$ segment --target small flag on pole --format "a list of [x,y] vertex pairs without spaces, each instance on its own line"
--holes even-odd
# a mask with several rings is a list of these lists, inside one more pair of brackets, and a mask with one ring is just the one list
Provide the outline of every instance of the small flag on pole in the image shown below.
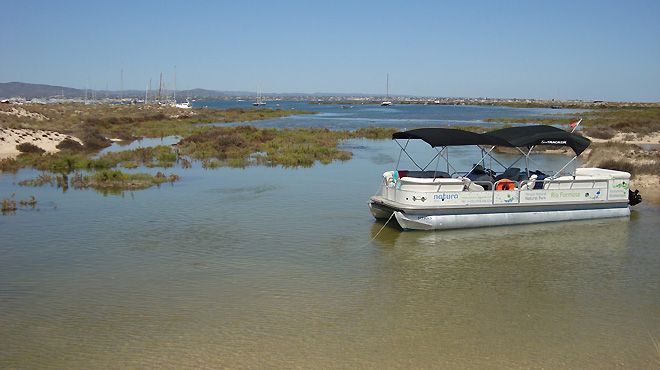
[[574,132],[575,130],[581,122],[583,120],[581,119],[577,120],[574,120],[569,123],[569,125],[572,129],[571,132]]

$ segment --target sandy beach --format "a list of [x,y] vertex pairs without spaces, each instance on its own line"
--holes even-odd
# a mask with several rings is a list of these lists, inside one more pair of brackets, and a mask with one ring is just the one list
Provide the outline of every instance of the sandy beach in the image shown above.
[[81,140],[73,136],[67,135],[54,131],[23,129],[14,129],[0,128],[0,159],[9,158],[14,158],[21,153],[15,146],[24,143],[30,143],[44,150],[49,153],[54,153],[60,151],[56,146],[65,139],[72,139],[82,144]]
[[612,142],[622,142],[626,144],[643,145],[655,145],[660,144],[660,132],[654,132],[650,134],[646,135],[641,135],[633,133],[629,133],[619,132],[613,138],[609,139],[602,139],[591,137],[584,135],[588,138],[593,142],[597,143]]

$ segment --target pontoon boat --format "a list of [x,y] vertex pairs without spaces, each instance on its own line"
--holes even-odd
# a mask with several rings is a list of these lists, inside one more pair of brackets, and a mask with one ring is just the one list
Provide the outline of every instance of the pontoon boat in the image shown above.
[[[401,148],[396,170],[384,172],[379,192],[370,199],[369,206],[374,218],[390,220],[394,215],[401,228],[419,230],[447,229],[619,217],[624,218],[630,216],[630,206],[641,202],[640,194],[629,190],[630,173],[598,168],[572,168],[572,172],[564,172],[590,144],[590,140],[581,136],[552,126],[537,125],[506,128],[483,134],[447,128],[424,128],[394,133],[393,139]],[[574,153],[570,160],[556,172],[530,170],[530,155],[537,145],[568,146]],[[468,170],[456,170],[449,161],[449,148],[454,146],[476,146],[481,152],[481,159]],[[410,140],[423,140],[435,150],[435,156],[424,166],[419,166],[407,151]],[[496,147],[515,148],[520,154],[516,161],[506,166],[492,154]],[[413,170],[398,170],[402,154],[406,154],[419,169]],[[487,158],[500,167],[499,172],[485,167]],[[442,158],[447,171],[437,170]],[[515,167],[524,158],[525,168]],[[435,162],[435,169],[428,169]]]

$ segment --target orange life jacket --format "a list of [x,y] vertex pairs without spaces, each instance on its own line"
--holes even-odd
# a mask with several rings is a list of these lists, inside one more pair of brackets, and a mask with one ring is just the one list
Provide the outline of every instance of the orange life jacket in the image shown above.
[[507,179],[502,179],[497,182],[495,186],[495,190],[497,191],[506,190],[515,190],[515,184],[516,183],[511,180]]

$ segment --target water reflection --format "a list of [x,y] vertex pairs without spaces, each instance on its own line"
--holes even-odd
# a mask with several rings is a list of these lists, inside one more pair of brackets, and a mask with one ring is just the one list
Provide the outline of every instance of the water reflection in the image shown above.
[[[297,170],[274,167],[224,168],[208,171],[197,166],[178,170],[183,180],[174,185],[134,192],[124,197],[103,197],[90,190],[62,192],[55,188],[17,188],[13,183],[32,173],[0,176],[0,192],[15,191],[18,200],[34,194],[41,204],[57,203],[57,210],[21,212],[0,218],[0,368],[187,368],[191,367],[230,368],[595,368],[613,367],[652,368],[658,360],[649,335],[660,338],[660,250],[656,245],[660,208],[643,203],[628,219],[596,220],[433,232],[404,232],[388,225],[372,243],[368,241],[384,226],[370,217],[366,202],[379,185],[381,173],[394,165],[392,142],[359,140],[346,143],[354,153],[353,160]],[[466,152],[452,151],[461,166],[472,164]],[[540,164],[554,164],[555,157],[539,156]]]

